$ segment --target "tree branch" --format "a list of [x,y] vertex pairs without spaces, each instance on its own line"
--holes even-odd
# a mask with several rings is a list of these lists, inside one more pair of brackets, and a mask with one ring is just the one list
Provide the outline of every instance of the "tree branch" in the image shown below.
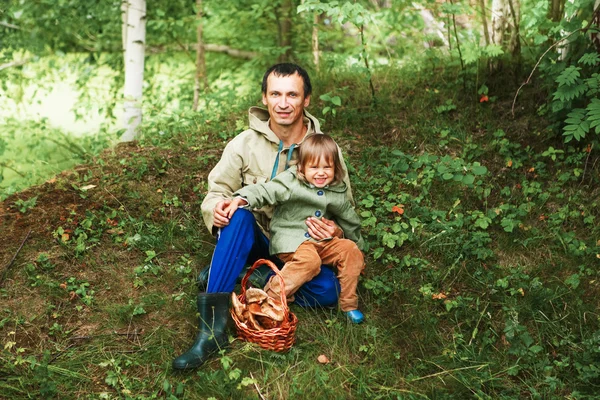
[[19,26],[15,25],[5,22],[0,21],[0,26],[8,27],[9,28],[18,30],[22,29]]
[[8,68],[14,67],[21,66],[27,63],[32,59],[29,58],[27,59],[21,60],[3,64],[0,65],[0,71],[1,71]]
[[250,59],[254,58],[258,56],[258,52],[247,51],[243,50],[233,49],[225,45],[209,44],[204,44],[205,51],[218,52],[225,53],[230,56],[240,58]]
[[581,29],[577,29],[569,34],[569,35],[559,40],[552,45],[544,52],[535,65],[526,81],[519,87],[514,97],[511,112],[514,119],[514,110],[517,98],[520,91],[525,85],[529,83],[532,76],[534,72],[537,68],[542,60],[548,52],[559,44],[567,39],[575,33]]
[[16,258],[23,247],[25,243],[28,239],[31,233],[31,230],[29,230],[26,236],[21,243],[21,244],[14,255],[11,260],[5,268],[1,277],[0,278],[0,285],[1,287],[7,275],[10,268],[13,264]]

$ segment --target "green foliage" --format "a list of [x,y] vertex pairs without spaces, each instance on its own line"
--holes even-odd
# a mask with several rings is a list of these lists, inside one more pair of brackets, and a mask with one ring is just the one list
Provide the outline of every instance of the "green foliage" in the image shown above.
[[19,199],[14,202],[15,205],[19,211],[20,212],[24,214],[25,213],[29,210],[35,207],[37,200],[37,195],[26,200]]
[[322,110],[322,114],[325,115],[330,112],[334,117],[337,112],[337,107],[341,107],[342,103],[340,96],[332,96],[331,92],[320,95],[319,99],[323,101],[326,105]]

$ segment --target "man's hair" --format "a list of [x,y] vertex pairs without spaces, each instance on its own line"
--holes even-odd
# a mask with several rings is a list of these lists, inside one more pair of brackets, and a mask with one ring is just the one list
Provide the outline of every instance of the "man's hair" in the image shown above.
[[285,77],[293,75],[297,73],[301,77],[303,81],[304,87],[304,97],[310,96],[312,92],[312,87],[308,73],[301,67],[295,64],[291,63],[281,63],[271,66],[266,72],[263,77],[262,84],[262,93],[265,94],[267,93],[267,80],[269,76],[272,72],[276,76]]
[[299,153],[297,163],[297,174],[299,179],[306,182],[304,171],[307,164],[311,162],[320,160],[322,158],[333,165],[334,169],[334,178],[330,185],[335,185],[342,182],[344,174],[338,147],[335,141],[329,135],[323,134],[311,134],[306,137],[299,147]]

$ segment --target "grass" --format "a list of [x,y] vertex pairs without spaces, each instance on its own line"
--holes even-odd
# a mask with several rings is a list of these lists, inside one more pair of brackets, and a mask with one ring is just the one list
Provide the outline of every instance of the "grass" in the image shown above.
[[[92,162],[61,174],[51,181],[8,197],[3,203],[0,266],[7,266],[26,234],[33,231],[2,281],[0,316],[0,393],[7,398],[62,398],[275,399],[566,398],[593,398],[600,384],[598,304],[598,149],[586,154],[584,145],[561,145],[535,113],[540,97],[535,88],[522,94],[518,118],[509,118],[515,88],[487,81],[495,102],[480,104],[474,87],[456,91],[452,70],[407,75],[395,71],[375,76],[378,100],[371,108],[368,86],[348,73],[317,77],[314,84],[323,94],[341,87],[342,104],[323,126],[339,142],[350,164],[354,193],[368,243],[367,268],[358,293],[367,322],[359,326],[350,325],[337,310],[307,310],[291,305],[300,320],[297,344],[286,354],[271,353],[231,337],[231,345],[196,372],[173,372],[170,361],[190,345],[196,332],[195,277],[210,260],[214,241],[204,228],[199,209],[205,190],[206,178],[228,138],[240,130],[239,112],[206,122],[204,115],[173,115],[147,127],[143,141],[110,148]],[[565,153],[543,155],[551,146]],[[312,111],[322,107],[315,92]],[[326,365],[316,361],[321,354],[330,360]]]

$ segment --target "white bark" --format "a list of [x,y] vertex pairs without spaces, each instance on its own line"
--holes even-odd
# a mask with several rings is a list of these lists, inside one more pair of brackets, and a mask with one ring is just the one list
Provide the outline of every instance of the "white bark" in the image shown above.
[[503,47],[504,37],[506,31],[509,24],[510,9],[506,0],[493,0],[492,5],[492,42]]
[[123,0],[126,5],[126,11],[127,21],[123,31],[126,35],[125,42],[125,63],[124,67],[125,71],[124,96],[124,127],[126,131],[121,138],[121,141],[131,141],[137,138],[139,134],[142,117],[142,98],[144,67],[145,40],[146,4],[146,0]]
[[316,70],[319,71],[319,66],[320,62],[319,57],[320,56],[319,52],[319,48],[318,29],[319,17],[317,13],[314,13],[313,21],[312,40],[312,49],[314,65]]

